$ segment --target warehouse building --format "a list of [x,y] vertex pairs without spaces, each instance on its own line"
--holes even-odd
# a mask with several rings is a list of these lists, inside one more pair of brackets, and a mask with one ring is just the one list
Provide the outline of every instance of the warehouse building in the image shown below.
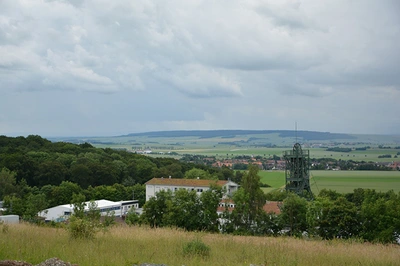
[[[115,202],[103,199],[94,201],[96,207],[100,212],[102,216],[109,215],[107,214],[113,213],[117,217],[121,217],[127,214],[130,209],[133,208],[138,211],[139,205],[138,200],[132,200]],[[54,221],[58,222],[68,220],[69,216],[73,214],[74,204],[64,204],[66,205],[61,205],[46,209],[38,213],[39,216],[44,218],[46,222],[47,221]],[[85,212],[89,211],[90,201],[85,202]]]

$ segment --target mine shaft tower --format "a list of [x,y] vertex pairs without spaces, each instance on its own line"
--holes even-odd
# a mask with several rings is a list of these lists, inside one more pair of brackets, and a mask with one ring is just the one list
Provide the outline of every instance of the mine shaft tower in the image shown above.
[[305,193],[312,197],[309,176],[309,165],[310,159],[309,154],[309,150],[303,151],[300,144],[296,143],[292,150],[284,151],[283,156],[286,163],[285,172],[285,176],[286,180],[285,187],[286,191],[294,192],[298,195],[302,196],[306,196]]

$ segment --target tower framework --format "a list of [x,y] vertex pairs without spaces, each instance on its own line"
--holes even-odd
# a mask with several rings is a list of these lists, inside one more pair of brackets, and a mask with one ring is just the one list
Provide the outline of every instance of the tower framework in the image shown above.
[[301,196],[305,196],[305,192],[312,196],[309,177],[309,163],[310,161],[309,150],[305,150],[303,151],[300,144],[296,143],[293,147],[293,150],[285,151],[283,155],[286,163],[285,172],[286,183],[285,187],[287,191],[293,192]]

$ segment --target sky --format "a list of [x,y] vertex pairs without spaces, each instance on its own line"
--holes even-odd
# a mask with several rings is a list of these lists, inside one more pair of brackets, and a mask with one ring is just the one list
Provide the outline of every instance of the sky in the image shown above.
[[396,0],[274,0],[209,0],[140,0],[0,0],[0,135],[85,136],[110,136],[149,131],[183,130],[244,129],[277,130],[294,129],[296,121],[298,130],[362,134],[400,134],[400,1]]

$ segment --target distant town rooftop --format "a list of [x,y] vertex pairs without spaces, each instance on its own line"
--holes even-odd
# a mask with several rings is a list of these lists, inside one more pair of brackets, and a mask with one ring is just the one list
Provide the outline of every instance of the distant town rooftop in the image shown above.
[[212,180],[192,179],[186,179],[166,178],[154,178],[145,183],[147,184],[145,185],[154,185],[175,186],[184,186],[191,187],[189,186],[198,187],[209,187],[211,183],[212,184],[216,184],[220,186],[222,186],[226,185],[229,181],[225,180]]

